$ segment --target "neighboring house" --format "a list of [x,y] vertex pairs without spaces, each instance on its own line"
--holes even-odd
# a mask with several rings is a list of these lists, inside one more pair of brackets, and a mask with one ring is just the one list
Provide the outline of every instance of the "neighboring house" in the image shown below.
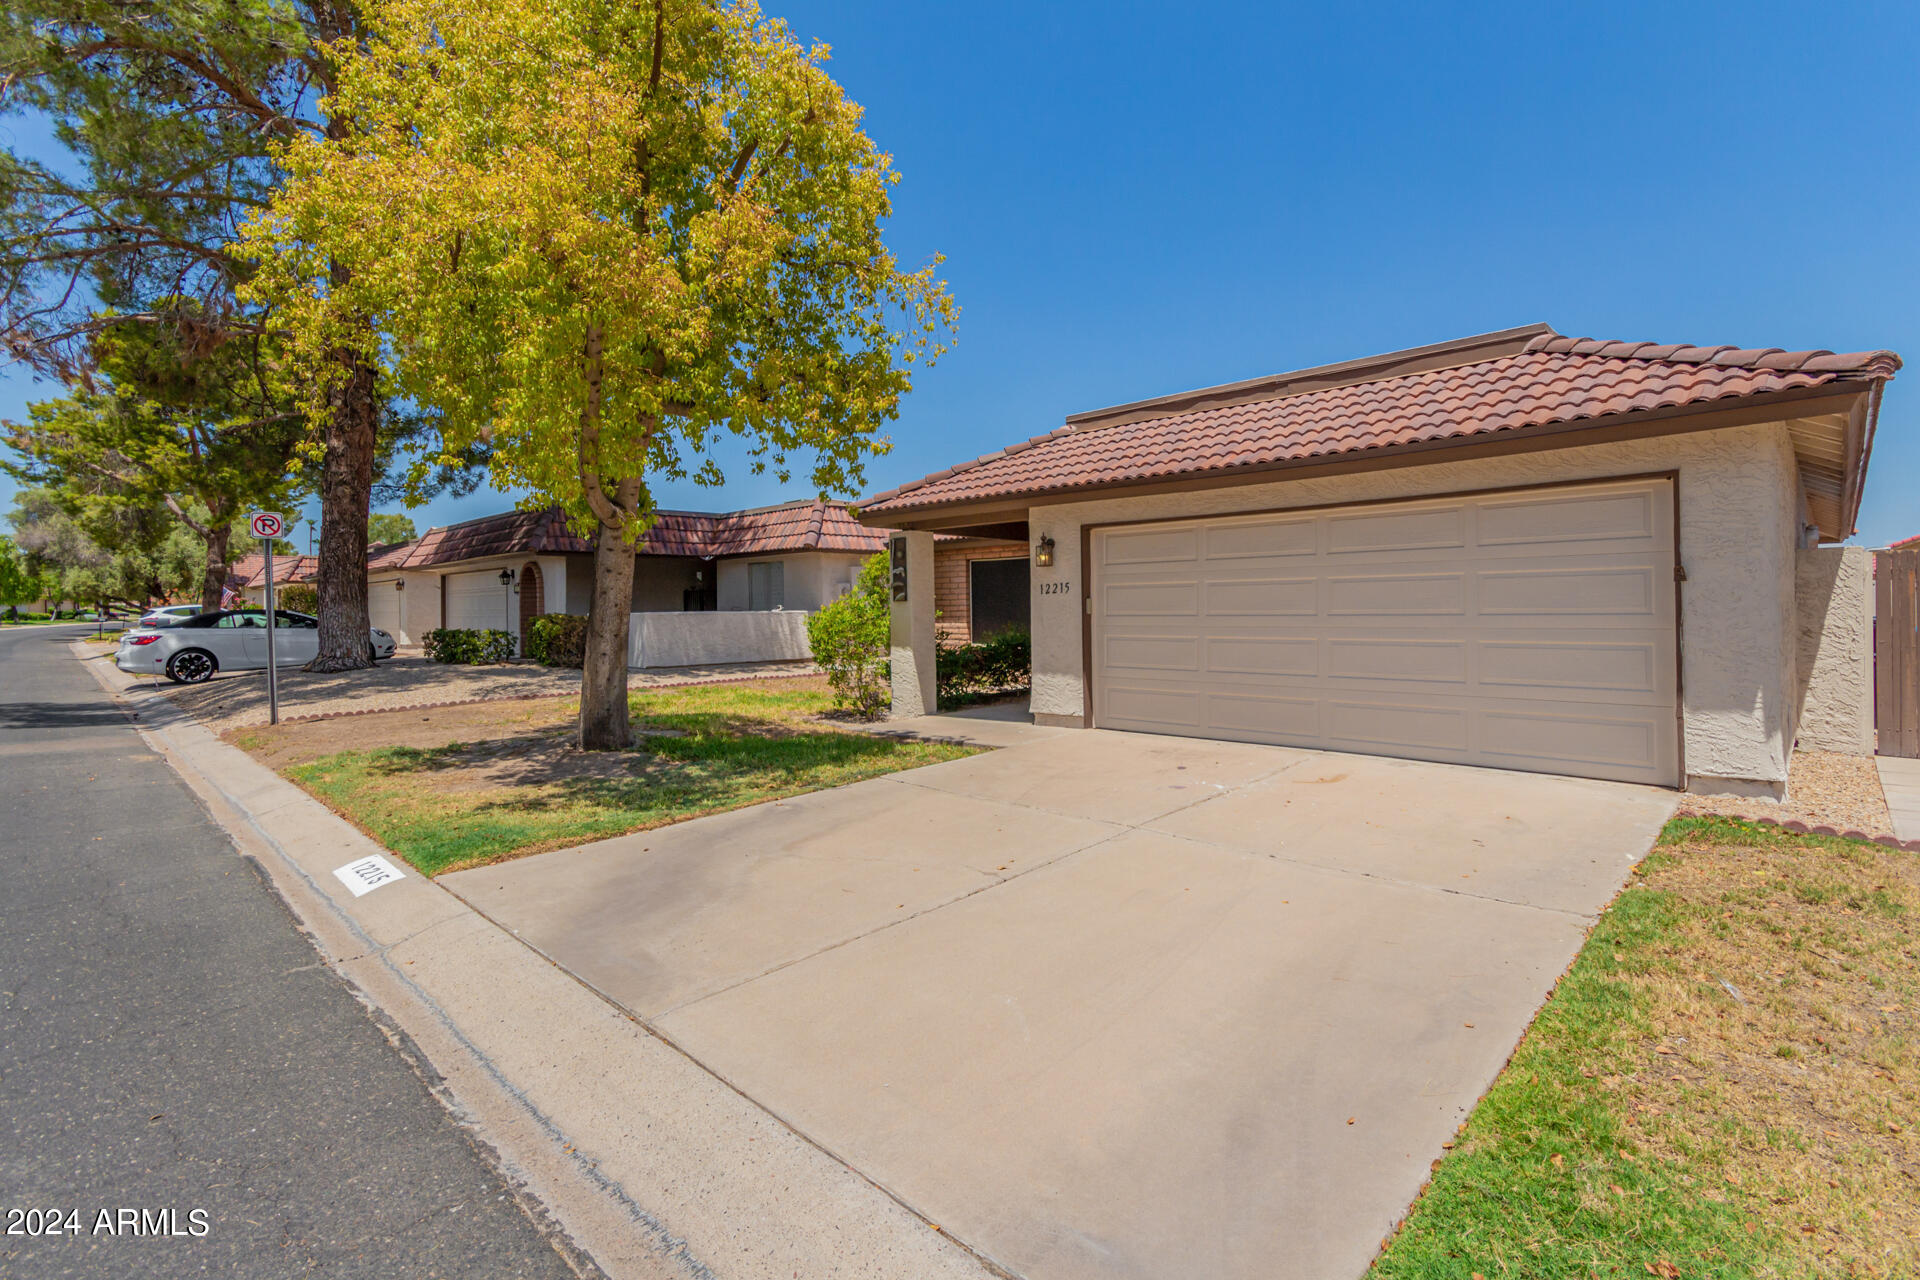
[[[227,592],[244,598],[244,606],[237,601],[230,607],[264,607],[266,582],[265,559],[261,553],[250,553],[232,565],[227,582]],[[276,588],[289,583],[313,581],[318,570],[318,558],[310,555],[276,555],[273,567],[273,578]]]
[[862,502],[863,521],[907,531],[892,539],[908,597],[893,604],[894,711],[904,715],[932,709],[935,614],[952,591],[948,537],[1020,541],[1029,548],[1034,719],[1046,723],[1266,742],[1759,794],[1782,794],[1798,731],[1815,725],[1813,744],[1851,751],[1872,747],[1864,552],[1816,545],[1852,534],[1883,388],[1901,365],[1896,356],[1620,343],[1567,338],[1539,325],[1078,414],[1059,429]]
[[[653,614],[708,611],[805,614],[849,591],[866,559],[885,548],[887,534],[858,524],[842,502],[801,501],[729,513],[664,512],[637,548],[632,611]],[[569,529],[563,511],[510,511],[428,531],[414,542],[370,549],[368,565],[370,621],[406,645],[419,645],[426,632],[439,627],[507,630],[523,642],[527,623],[542,613],[587,614],[591,600],[593,545]],[[261,558],[249,555],[233,571],[249,601],[261,603],[265,590]],[[276,558],[275,582],[310,581],[318,570],[314,557]]]

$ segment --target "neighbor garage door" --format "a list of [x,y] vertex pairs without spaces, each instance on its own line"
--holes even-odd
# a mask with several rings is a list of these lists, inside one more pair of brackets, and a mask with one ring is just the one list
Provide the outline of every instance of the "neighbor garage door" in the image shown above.
[[368,586],[370,624],[377,629],[384,630],[397,637],[400,633],[400,592],[395,589],[395,579],[370,580]]
[[1673,496],[1669,480],[1659,479],[1400,503],[1098,528],[1091,535],[1094,721],[1099,727],[1315,747],[1671,785],[1680,783]]
[[452,629],[508,629],[507,590],[501,583],[498,570],[451,574],[446,577],[446,627]]

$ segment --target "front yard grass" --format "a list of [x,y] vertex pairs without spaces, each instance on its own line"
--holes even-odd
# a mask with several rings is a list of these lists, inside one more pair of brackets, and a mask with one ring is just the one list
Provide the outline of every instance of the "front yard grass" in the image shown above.
[[[573,701],[502,707],[502,715],[546,724],[513,723],[500,733],[444,745],[371,745],[286,764],[284,773],[425,874],[429,875],[621,834],[972,754],[972,749],[945,743],[900,741],[839,729],[813,719],[832,705],[825,683],[816,679],[663,689],[630,695],[637,746],[624,753],[584,753],[571,746]],[[240,745],[271,759],[277,744],[262,729],[239,735]]]
[[1585,946],[1369,1276],[1377,1280],[1495,1277],[1887,1277],[1920,1275],[1920,1028],[1920,857],[1866,842],[1802,836],[1722,818],[1677,818]]

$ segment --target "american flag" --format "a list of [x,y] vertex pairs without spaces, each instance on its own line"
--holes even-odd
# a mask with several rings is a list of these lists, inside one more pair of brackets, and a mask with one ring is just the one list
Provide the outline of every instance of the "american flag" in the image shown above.
[[220,606],[223,609],[239,608],[244,602],[240,592],[237,588],[234,580],[230,580],[223,588]]

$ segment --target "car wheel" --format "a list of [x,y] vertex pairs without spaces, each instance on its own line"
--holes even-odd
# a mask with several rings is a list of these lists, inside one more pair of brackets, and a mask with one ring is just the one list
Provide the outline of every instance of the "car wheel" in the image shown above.
[[377,648],[370,642],[368,652],[369,663],[376,666],[380,658]]
[[199,649],[189,649],[176,654],[167,662],[166,675],[176,683],[188,684],[203,682],[211,678],[217,668],[217,664],[211,654]]

